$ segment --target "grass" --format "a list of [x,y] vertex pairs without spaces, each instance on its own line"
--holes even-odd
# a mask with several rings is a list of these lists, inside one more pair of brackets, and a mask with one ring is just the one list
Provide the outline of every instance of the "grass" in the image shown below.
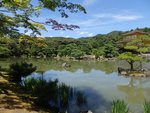
[[144,113],[150,113],[150,102],[146,102],[146,100],[144,104],[143,103]]
[[129,113],[129,109],[126,103],[122,100],[115,100],[117,101],[113,101],[112,105],[112,109],[111,113]]
[[[43,111],[43,113],[47,112],[49,110],[46,110],[39,108],[36,106],[35,106],[33,102],[34,98],[34,97],[31,96],[29,92],[24,91],[19,85],[18,87],[18,84],[9,81],[10,76],[5,72],[0,71],[0,113],[4,113],[8,111],[8,113],[9,113],[10,110],[10,113],[15,112],[19,112],[17,113],[25,112],[22,110],[26,110],[28,113],[28,111],[32,111],[36,113],[36,111]],[[4,111],[1,111],[2,110]]]

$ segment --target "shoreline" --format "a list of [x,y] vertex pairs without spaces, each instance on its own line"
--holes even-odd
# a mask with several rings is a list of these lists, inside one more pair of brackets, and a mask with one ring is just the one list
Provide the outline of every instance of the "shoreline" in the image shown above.
[[46,110],[44,111],[43,109],[38,107],[39,106],[34,105],[32,99],[33,99],[28,92],[26,92],[22,89],[18,85],[14,83],[9,81],[9,75],[5,72],[0,71],[0,87],[1,85],[0,94],[0,113],[50,113],[46,111],[48,110]]

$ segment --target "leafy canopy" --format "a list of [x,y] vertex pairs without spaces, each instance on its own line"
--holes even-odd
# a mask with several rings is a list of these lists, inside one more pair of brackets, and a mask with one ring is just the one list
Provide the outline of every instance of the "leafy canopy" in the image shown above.
[[144,60],[144,59],[141,54],[144,53],[148,52],[150,47],[149,44],[145,43],[149,41],[150,41],[150,37],[148,36],[139,36],[141,37],[136,37],[136,38],[131,40],[131,41],[126,43],[123,48],[124,49],[123,53],[120,54],[118,58],[122,60],[126,60],[130,65],[133,70],[133,63],[137,61],[141,61],[140,62]]
[[119,59],[123,60],[132,61],[142,61],[142,57],[139,56],[130,52],[125,52],[119,55]]
[[[52,27],[52,29],[59,30],[64,30],[69,29],[67,30],[72,30],[76,28],[80,28],[78,26],[74,25],[61,24],[59,23],[55,20],[51,19],[51,17],[45,22],[39,22],[36,20],[32,18],[35,17],[39,17],[40,15],[40,11],[43,9],[47,9],[50,11],[55,12],[59,12],[62,18],[66,18],[69,17],[67,13],[65,12],[76,13],[80,11],[86,13],[86,11],[81,5],[72,3],[67,1],[68,0],[1,0],[0,3],[0,35],[4,35],[17,36],[19,35],[19,29],[22,28],[24,29],[24,32],[26,32],[29,30],[33,31],[32,32],[31,36],[32,35],[40,34],[40,30],[46,30],[44,26],[44,25],[48,25]],[[36,5],[33,3],[35,2],[39,3]]]

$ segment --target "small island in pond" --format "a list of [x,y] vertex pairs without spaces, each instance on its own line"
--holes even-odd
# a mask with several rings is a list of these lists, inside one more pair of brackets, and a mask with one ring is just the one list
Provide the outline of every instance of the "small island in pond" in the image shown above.
[[[120,51],[121,51],[118,57],[118,58],[122,60],[126,60],[130,66],[130,69],[126,69],[119,67],[118,68],[118,73],[122,75],[131,76],[143,77],[150,76],[150,71],[148,69],[144,69],[142,65],[142,62],[147,60],[146,56],[147,57],[150,56],[149,50],[150,46],[150,38],[149,38],[147,33],[136,30],[133,30],[133,31],[123,34],[124,38],[119,42],[120,47]],[[135,62],[139,62],[138,68],[136,69],[134,68],[134,64]]]

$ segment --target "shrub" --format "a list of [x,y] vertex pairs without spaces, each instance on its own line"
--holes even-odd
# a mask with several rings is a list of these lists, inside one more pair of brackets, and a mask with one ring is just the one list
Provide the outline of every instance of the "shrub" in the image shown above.
[[70,87],[64,84],[60,84],[62,85],[59,85],[59,93],[61,105],[63,107],[69,106],[68,105],[70,94]]
[[129,109],[127,105],[124,101],[118,100],[114,101],[113,100],[112,106],[112,108],[111,111],[112,109],[111,113],[129,113]]
[[[47,81],[42,79],[36,79],[32,78],[30,79],[26,79],[24,82],[24,86],[27,90],[31,92],[32,96],[36,97],[35,101],[35,105],[36,104],[43,107],[54,107],[58,109],[63,112],[67,110],[68,107],[70,102],[74,99],[78,105],[84,104],[85,98],[83,95],[83,93],[79,91],[75,92],[71,91],[74,90],[70,87],[62,83],[63,84],[59,84],[57,79],[54,81],[50,81],[52,80]],[[72,96],[75,95],[75,98]]]
[[150,113],[150,102],[146,102],[146,100],[143,106],[144,108],[144,113]]
[[24,86],[27,90],[31,92],[31,95],[36,97],[35,103],[40,106],[44,107],[48,107],[49,106],[49,102],[50,102],[55,105],[57,103],[58,91],[58,80],[53,81],[49,81],[47,82],[46,80],[40,79],[36,79],[32,78],[30,79],[26,79],[24,82]]
[[14,82],[19,83],[21,83],[22,80],[20,79],[23,77],[25,77],[29,75],[36,70],[36,66],[35,68],[32,63],[29,64],[25,62],[19,62],[21,63],[16,62],[18,63],[11,64],[9,68],[9,75],[11,76],[11,80]]

